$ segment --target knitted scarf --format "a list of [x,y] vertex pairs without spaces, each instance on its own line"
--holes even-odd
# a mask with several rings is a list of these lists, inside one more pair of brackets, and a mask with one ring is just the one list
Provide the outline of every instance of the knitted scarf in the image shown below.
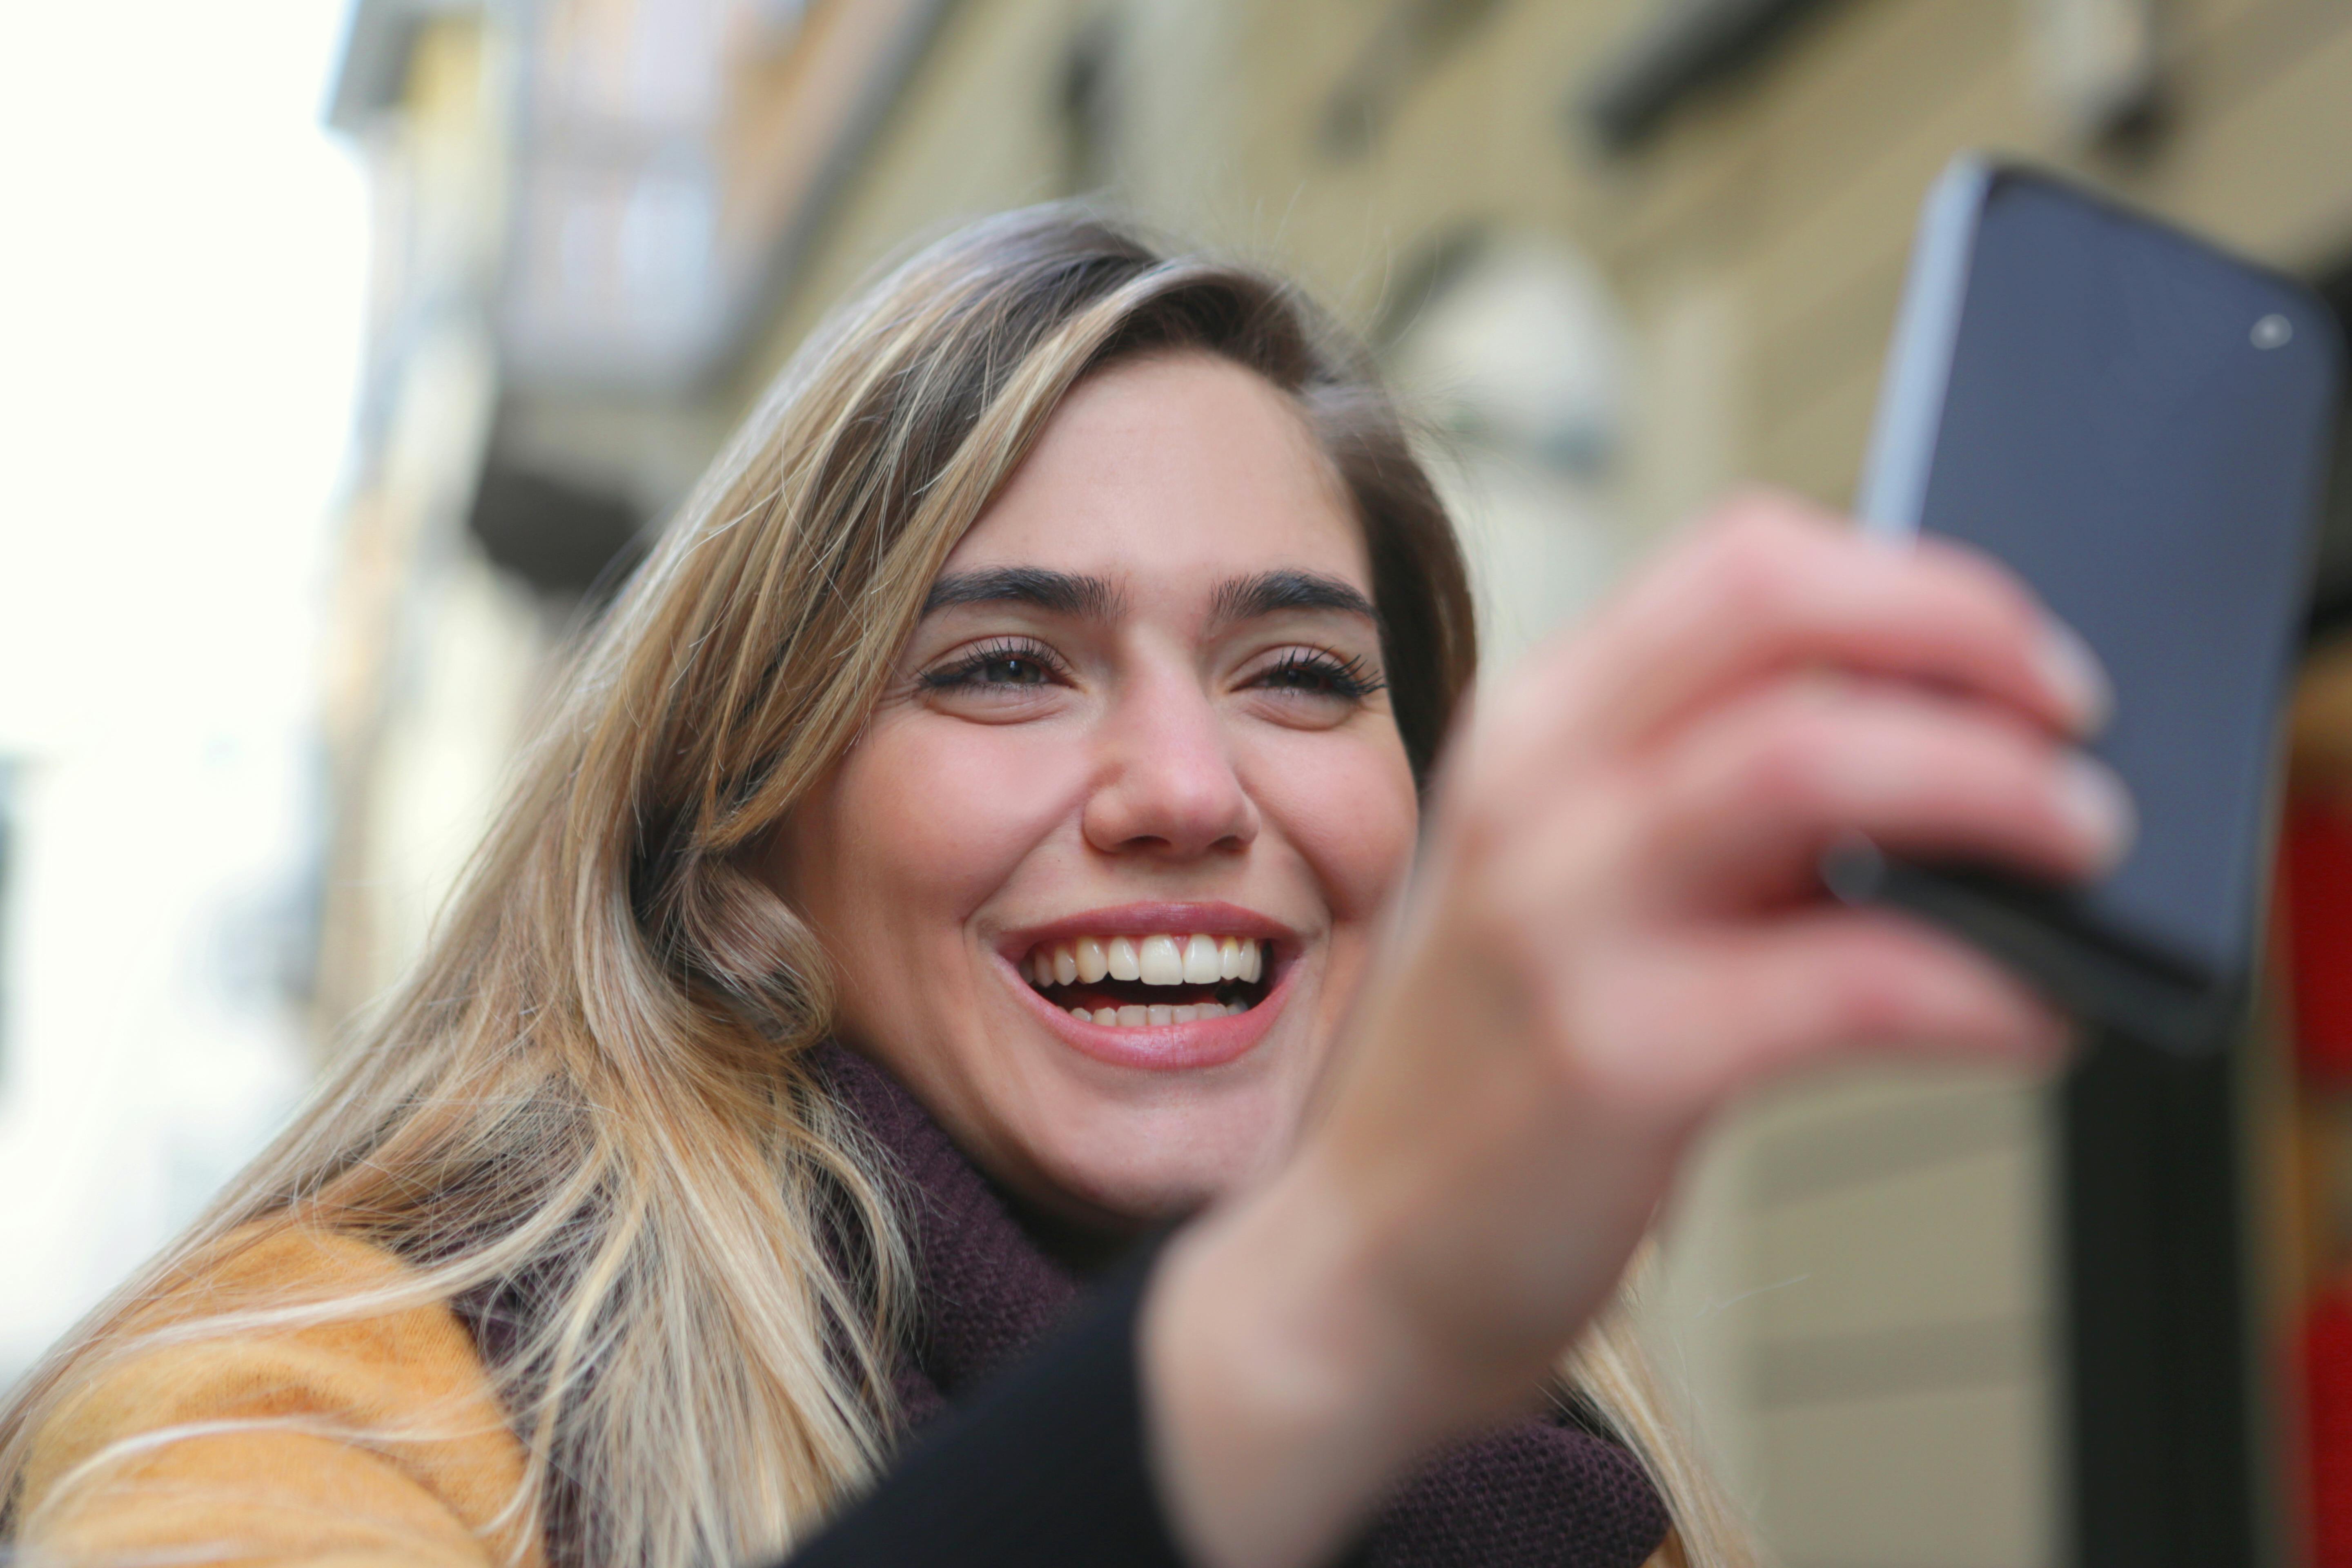
[[[867,1058],[829,1044],[820,1059],[834,1089],[897,1165],[912,1198],[907,1216],[917,1261],[921,1324],[894,1381],[906,1419],[919,1428],[1045,1334],[1079,1298],[1084,1283],[1034,1242],[1003,1194],[967,1160],[913,1096]],[[1529,1418],[1443,1449],[1391,1495],[1351,1562],[1381,1568],[1637,1568],[1659,1547],[1670,1524],[1664,1507],[1638,1461],[1622,1447],[1562,1415],[1556,1419]]]

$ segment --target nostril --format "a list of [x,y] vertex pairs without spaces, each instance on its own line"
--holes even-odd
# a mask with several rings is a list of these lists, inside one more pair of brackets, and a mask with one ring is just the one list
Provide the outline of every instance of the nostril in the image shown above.
[[1241,850],[1255,838],[1259,825],[1256,808],[1220,749],[1152,747],[1149,755],[1126,755],[1087,801],[1082,823],[1087,838],[1099,851],[1153,859],[1182,858]]

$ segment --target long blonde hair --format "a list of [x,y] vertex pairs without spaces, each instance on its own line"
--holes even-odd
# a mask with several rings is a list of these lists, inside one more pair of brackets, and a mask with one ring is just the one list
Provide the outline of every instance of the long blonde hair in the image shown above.
[[[613,1561],[685,1568],[781,1553],[874,1478],[892,1450],[889,1368],[910,1312],[908,1260],[881,1165],[809,1067],[833,1005],[818,941],[746,866],[794,804],[853,742],[941,563],[1079,378],[1116,357],[1169,349],[1217,353],[1255,370],[1291,395],[1351,493],[1370,546],[1399,724],[1415,768],[1425,774],[1475,662],[1471,605],[1454,532],[1365,354],[1286,286],[1249,268],[1163,254],[1121,226],[1058,206],[984,221],[914,257],[835,319],[778,379],[587,645],[514,790],[422,962],[337,1062],[311,1105],[199,1222],[54,1352],[0,1415],[0,1488],[20,1489],[32,1433],[47,1411],[152,1337],[142,1312],[228,1247],[302,1225],[380,1244],[414,1266],[403,1287],[173,1323],[174,1339],[381,1311],[403,1303],[471,1301],[509,1331],[483,1352],[529,1466],[509,1517],[560,1563]],[[1622,1329],[1604,1328],[1580,1355],[1578,1393],[1651,1465],[1693,1562],[1737,1561],[1718,1510],[1663,1418]]]

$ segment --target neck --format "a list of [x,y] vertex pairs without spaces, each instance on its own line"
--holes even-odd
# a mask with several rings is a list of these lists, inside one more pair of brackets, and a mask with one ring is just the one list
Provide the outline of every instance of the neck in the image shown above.
[[1086,1279],[1103,1274],[1153,1231],[1154,1226],[1107,1215],[1076,1215],[1039,1205],[1008,1194],[1006,1203],[1024,1233],[1050,1260],[1074,1275]]

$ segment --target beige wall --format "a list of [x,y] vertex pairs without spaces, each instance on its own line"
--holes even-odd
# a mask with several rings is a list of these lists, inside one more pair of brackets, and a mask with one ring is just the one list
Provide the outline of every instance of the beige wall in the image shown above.
[[887,120],[813,240],[731,395],[747,404],[828,309],[847,296],[875,267],[916,242],[943,233],[960,220],[1066,195],[1066,152],[1057,107],[1063,60],[1081,15],[1073,0],[966,0],[951,6],[899,102]]
[[373,128],[367,144],[374,198],[373,336],[363,415],[326,632],[329,682],[324,705],[334,805],[315,1000],[315,1035],[329,1046],[412,960],[483,831],[519,742],[548,647],[547,629],[526,595],[496,575],[466,534],[465,521],[496,416],[500,370],[488,306],[498,265],[505,170],[499,39],[473,17],[450,14],[424,26],[411,58],[400,112]]
[[1639,161],[1609,219],[1587,229],[1635,298],[1661,266],[1698,266],[1739,295],[1754,353],[1742,400],[1756,413],[1743,468],[1832,501],[1846,499],[1853,482],[1919,196],[1947,158],[1965,147],[2012,152],[2082,171],[2136,200],[2286,267],[2310,268],[2336,261],[2352,243],[2352,172],[2343,153],[2352,134],[2352,12],[2288,0],[2191,0],[2168,8],[2169,124],[2144,154],[2089,155],[2074,148],[2038,95],[2015,8],[1969,0],[1906,0],[1843,8],[1757,80],[1687,116]]

